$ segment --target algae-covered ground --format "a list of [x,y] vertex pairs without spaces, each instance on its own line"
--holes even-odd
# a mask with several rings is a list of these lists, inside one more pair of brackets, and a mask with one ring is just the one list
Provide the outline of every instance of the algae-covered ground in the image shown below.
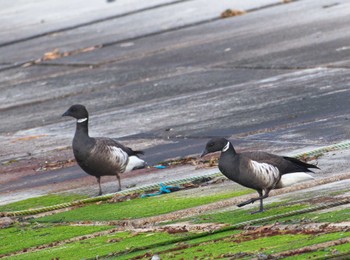
[[[349,208],[336,207],[330,203],[325,206],[326,194],[320,195],[316,204],[314,197],[294,200],[282,195],[277,201],[272,197],[266,200],[266,211],[258,214],[250,214],[250,211],[259,205],[253,205],[248,208],[235,208],[235,200],[242,200],[255,194],[250,190],[226,181],[215,184],[204,184],[194,188],[153,197],[141,198],[140,194],[104,201],[85,203],[59,210],[46,212],[34,215],[12,217],[16,221],[8,227],[0,230],[1,245],[0,256],[9,259],[97,259],[149,259],[156,254],[163,259],[215,259],[232,258],[247,259],[263,257],[294,259],[316,259],[322,257],[345,256],[350,249],[350,227],[347,222],[350,214]],[[1,212],[8,212],[50,206],[64,202],[84,199],[81,195],[54,194],[18,202],[0,207]],[[346,198],[345,191],[331,194],[335,200]],[[308,210],[318,205],[322,206],[322,210]],[[333,207],[332,211],[326,210]],[[215,207],[211,205],[223,205]]]

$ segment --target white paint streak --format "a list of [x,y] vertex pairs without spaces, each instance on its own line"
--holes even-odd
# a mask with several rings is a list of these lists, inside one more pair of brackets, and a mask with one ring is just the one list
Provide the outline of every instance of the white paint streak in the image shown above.
[[344,47],[337,48],[336,51],[338,52],[348,50],[350,49],[350,46],[342,46]]

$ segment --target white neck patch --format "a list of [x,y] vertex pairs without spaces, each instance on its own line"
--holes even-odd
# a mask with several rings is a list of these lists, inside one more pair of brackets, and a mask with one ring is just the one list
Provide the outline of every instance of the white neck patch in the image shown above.
[[227,143],[223,149],[222,148],[222,152],[226,152],[229,148],[230,144],[230,142],[227,142]]
[[81,123],[87,121],[88,118],[81,118],[83,119],[79,119],[78,118],[77,123]]

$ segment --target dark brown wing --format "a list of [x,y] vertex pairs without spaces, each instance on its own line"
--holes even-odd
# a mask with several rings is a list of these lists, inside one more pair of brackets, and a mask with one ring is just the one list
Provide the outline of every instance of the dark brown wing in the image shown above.
[[241,154],[251,159],[261,163],[265,163],[270,164],[276,167],[280,170],[281,174],[285,174],[295,172],[313,172],[307,168],[318,168],[317,166],[310,164],[305,163],[295,158],[287,157],[280,156],[264,152],[245,152]]
[[135,150],[135,151],[130,148],[125,146],[118,142],[110,138],[106,138],[100,137],[99,138],[95,138],[96,141],[102,142],[108,146],[113,146],[119,148],[120,148],[130,156],[138,156],[140,154],[144,154],[144,152],[143,151],[139,151]]

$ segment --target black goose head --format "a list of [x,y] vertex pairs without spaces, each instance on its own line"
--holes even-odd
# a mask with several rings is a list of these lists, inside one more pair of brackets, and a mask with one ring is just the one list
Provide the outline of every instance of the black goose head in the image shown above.
[[74,104],[76,105],[72,105],[62,116],[70,116],[77,119],[78,120],[88,119],[89,115],[88,116],[88,112],[85,106],[78,104]]
[[228,147],[229,142],[227,139],[223,138],[212,138],[212,139],[208,141],[204,150],[201,155],[201,157],[205,156],[207,154],[219,151],[223,151],[226,146]]

